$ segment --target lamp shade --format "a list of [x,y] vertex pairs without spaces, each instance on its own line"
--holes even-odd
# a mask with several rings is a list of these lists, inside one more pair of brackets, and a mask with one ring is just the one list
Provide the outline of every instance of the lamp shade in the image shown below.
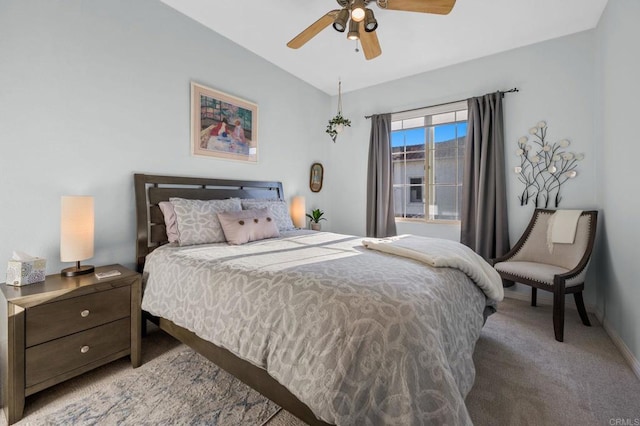
[[377,20],[375,18],[374,14],[372,10],[367,8],[366,10],[365,8],[365,22],[364,26],[365,32],[372,32],[376,30],[378,26]]
[[359,23],[355,21],[352,19],[349,23],[349,31],[347,37],[350,40],[357,40],[360,38],[359,33]]
[[346,9],[342,9],[338,14],[335,19],[333,25],[333,26],[336,31],[343,32],[345,31],[349,17],[349,11]]
[[297,228],[304,228],[306,224],[306,220],[305,211],[306,213],[305,198],[302,196],[294,196],[291,201],[290,208],[290,212],[294,226]]
[[94,199],[90,196],[63,196],[61,199],[61,226],[60,249],[61,262],[76,262],[94,257]]
[[352,21],[358,22],[362,21],[365,17],[365,5],[364,0],[354,0],[352,6],[351,13],[351,17]]

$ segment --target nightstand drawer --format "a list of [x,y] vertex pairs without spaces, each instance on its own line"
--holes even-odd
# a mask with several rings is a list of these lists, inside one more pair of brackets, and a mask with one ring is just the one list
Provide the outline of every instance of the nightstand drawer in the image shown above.
[[102,326],[97,327],[26,349],[25,354],[26,380],[25,387],[27,388],[78,368],[118,352],[130,348],[130,318],[127,317]]
[[130,285],[122,287],[41,305],[27,309],[26,316],[26,348],[45,342],[104,324],[130,315]]

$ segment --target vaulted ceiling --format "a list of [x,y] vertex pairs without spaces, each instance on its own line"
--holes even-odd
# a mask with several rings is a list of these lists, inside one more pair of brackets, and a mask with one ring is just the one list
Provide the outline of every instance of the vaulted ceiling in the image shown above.
[[449,15],[437,15],[380,9],[372,2],[369,7],[374,11],[379,26],[376,31],[383,53],[375,59],[365,60],[362,51],[356,52],[356,41],[346,40],[346,33],[339,33],[329,26],[298,50],[287,48],[287,42],[331,9],[340,9],[335,0],[161,0],[166,4],[332,96],[337,94],[337,80],[342,79],[342,91],[346,92],[547,40],[590,29],[595,28],[608,0],[458,0]]

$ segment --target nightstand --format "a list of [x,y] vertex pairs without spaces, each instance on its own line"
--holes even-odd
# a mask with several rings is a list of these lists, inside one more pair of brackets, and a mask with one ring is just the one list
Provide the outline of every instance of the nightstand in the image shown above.
[[2,401],[8,424],[16,423],[22,416],[26,397],[56,384],[122,357],[130,355],[133,368],[141,364],[141,275],[118,264],[96,268],[95,273],[117,269],[122,275],[98,280],[93,273],[74,277],[63,277],[59,274],[47,276],[44,282],[17,287],[0,284],[2,298],[0,302],[1,338]]

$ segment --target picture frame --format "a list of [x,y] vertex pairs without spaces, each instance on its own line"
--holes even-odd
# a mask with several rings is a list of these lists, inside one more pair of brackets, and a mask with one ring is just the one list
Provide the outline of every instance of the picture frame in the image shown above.
[[191,81],[191,146],[193,155],[240,161],[248,163],[258,163],[258,105],[254,103]]
[[310,190],[313,192],[318,192],[322,189],[323,181],[323,167],[321,163],[313,163],[310,170]]

